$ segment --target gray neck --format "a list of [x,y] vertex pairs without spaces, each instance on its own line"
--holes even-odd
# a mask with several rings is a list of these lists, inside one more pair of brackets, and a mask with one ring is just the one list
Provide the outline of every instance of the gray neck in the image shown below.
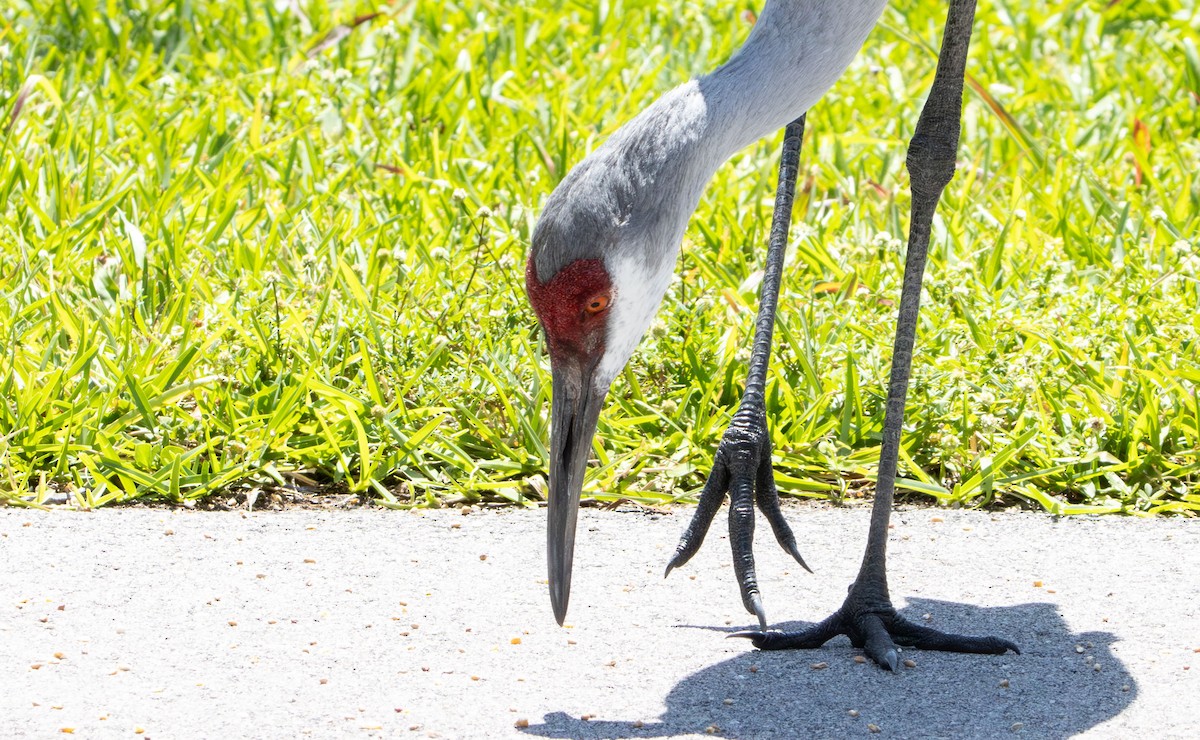
[[769,0],[743,47],[723,66],[669,94],[700,95],[706,115],[701,123],[705,132],[698,139],[704,142],[693,165],[703,173],[705,183],[730,156],[763,137],[774,134],[804,113],[837,81],[856,55],[887,4],[887,0]]
[[653,226],[643,232],[677,245],[703,192],[716,170],[735,153],[765,136],[773,134],[807,111],[837,80],[852,61],[884,9],[887,0],[769,0],[743,47],[724,65],[667,93],[613,136],[606,145],[625,149],[624,165],[635,170],[635,193],[647,199],[631,211],[630,226]]
[[829,89],[855,57],[888,0],[769,0],[744,45],[726,64],[665,94],[622,128],[570,172],[549,199],[532,240],[537,271],[544,282],[574,260],[598,257],[630,263],[629,270],[653,273],[670,272],[687,223],[711,177],[730,156],[759,138],[776,132],[803,113]]

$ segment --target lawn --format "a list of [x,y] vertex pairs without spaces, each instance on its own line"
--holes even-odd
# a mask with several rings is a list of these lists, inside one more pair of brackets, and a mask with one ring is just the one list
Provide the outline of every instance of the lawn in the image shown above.
[[[218,0],[6,0],[0,34],[0,501],[19,506],[63,499],[85,508],[135,499],[222,502],[279,490],[346,491],[396,508],[493,500],[533,506],[545,492],[549,367],[523,289],[523,260],[541,203],[567,170],[653,97],[726,59],[748,32],[756,3],[552,2],[225,2]],[[1035,2],[981,1],[972,48],[959,167],[935,224],[901,464],[900,495],[939,506],[1029,505],[1055,512],[1200,512],[1200,51],[1200,9],[1184,0]],[[849,73],[810,113],[769,389],[779,489],[791,495],[839,500],[869,495],[875,472],[909,197],[903,154],[933,72],[943,3],[894,2]],[[741,394],[773,195],[778,136],[743,151],[718,172],[693,219],[659,320],[610,394],[585,491],[598,500],[690,501],[703,483],[716,444]]]

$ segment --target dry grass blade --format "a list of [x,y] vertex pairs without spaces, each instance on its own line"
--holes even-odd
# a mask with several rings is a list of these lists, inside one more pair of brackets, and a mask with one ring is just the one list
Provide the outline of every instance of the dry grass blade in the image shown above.
[[13,105],[8,118],[6,129],[6,133],[10,132],[20,116],[22,110],[31,90],[31,86],[27,83],[21,87],[21,88],[14,100]]

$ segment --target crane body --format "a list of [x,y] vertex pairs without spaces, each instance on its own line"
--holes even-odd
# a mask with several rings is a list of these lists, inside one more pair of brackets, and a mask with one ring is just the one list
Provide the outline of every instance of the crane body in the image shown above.
[[721,442],[695,514],[666,570],[683,565],[698,549],[717,511],[728,495],[734,564],[744,605],[758,618],[759,629],[739,633],[763,649],[815,647],[837,634],[846,634],[882,667],[897,669],[897,644],[966,652],[1002,653],[1017,646],[1001,638],[949,635],[907,622],[891,606],[886,579],[886,543],[902,421],[930,223],[940,195],[954,173],[966,55],[974,13],[974,0],[951,0],[937,75],[910,146],[908,162],[913,191],[912,221],[880,461],[879,481],[862,569],[842,608],[813,628],[792,634],[769,630],[755,575],[752,548],[755,508],[765,517],[783,548],[804,564],[780,507],[771,468],[764,390],[805,113],[843,74],[878,21],[887,0],[769,0],[744,44],[722,67],[671,90],[632,119],[568,173],[548,199],[534,231],[526,272],[527,293],[544,330],[553,373],[547,547],[551,601],[557,621],[563,623],[569,598],[577,511],[590,447],[604,399],[654,317],[670,282],[686,225],[714,172],[735,152],[787,125],[778,191],[745,396]]

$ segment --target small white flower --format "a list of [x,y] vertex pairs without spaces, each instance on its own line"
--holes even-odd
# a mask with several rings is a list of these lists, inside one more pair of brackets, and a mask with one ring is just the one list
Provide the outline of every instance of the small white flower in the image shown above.
[[467,192],[461,188],[455,188],[452,195],[452,199],[457,202],[461,202],[466,200],[468,196]]
[[899,240],[894,238],[890,233],[881,231],[881,232],[876,233],[872,240],[873,245],[878,248],[891,248],[894,244],[899,242]]

